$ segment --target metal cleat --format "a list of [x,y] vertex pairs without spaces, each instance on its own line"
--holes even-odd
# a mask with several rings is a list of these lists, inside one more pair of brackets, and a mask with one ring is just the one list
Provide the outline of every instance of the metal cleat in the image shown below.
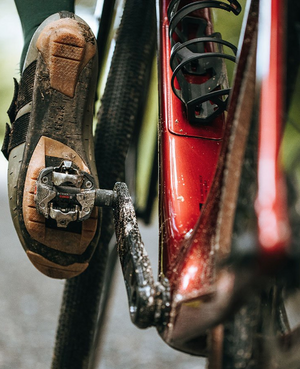
[[34,199],[37,211],[48,219],[51,218],[55,220],[58,227],[66,228],[70,222],[78,221],[82,221],[86,219],[90,216],[95,204],[95,182],[93,177],[89,174],[80,170],[70,161],[63,161],[59,167],[50,167],[46,168],[41,171],[37,180]]

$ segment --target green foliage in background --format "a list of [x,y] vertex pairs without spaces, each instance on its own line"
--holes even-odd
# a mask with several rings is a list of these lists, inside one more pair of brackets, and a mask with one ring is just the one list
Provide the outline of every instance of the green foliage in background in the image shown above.
[[296,79],[296,87],[293,96],[290,109],[288,113],[281,150],[281,157],[282,163],[286,172],[290,177],[297,189],[300,190],[300,144],[299,146],[300,138],[300,106],[299,102],[300,90],[300,71],[298,71],[298,75]]
[[[242,8],[242,12],[238,15],[236,15],[231,12],[230,13],[221,9],[213,9],[212,12],[214,28],[214,32],[220,33],[223,40],[227,41],[238,47],[240,35],[246,3],[246,0],[239,0]],[[225,59],[228,73],[228,78],[231,85],[235,64]],[[230,54],[228,55],[233,55],[233,52],[228,48],[224,46],[224,52]]]
[[0,1],[0,134],[1,146],[2,144],[3,136],[5,128],[5,123],[8,121],[7,110],[12,100],[13,92],[13,77],[19,79],[19,58],[20,58],[23,40],[21,28],[18,15],[13,0]]

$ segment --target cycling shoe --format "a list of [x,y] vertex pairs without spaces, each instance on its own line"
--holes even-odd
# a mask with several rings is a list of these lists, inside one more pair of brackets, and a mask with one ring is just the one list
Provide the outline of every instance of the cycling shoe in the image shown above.
[[2,150],[9,162],[8,169],[8,188],[11,212],[15,228],[27,255],[36,268],[46,275],[55,278],[71,278],[81,273],[87,268],[99,238],[100,211],[94,208],[89,218],[82,221],[72,221],[64,227],[60,224],[38,212],[35,200],[36,183],[41,171],[48,167],[60,168],[71,163],[74,171],[82,172],[95,179],[95,187],[97,183],[93,145],[92,126],[97,75],[97,48],[95,38],[87,24],[80,18],[69,12],[63,12],[52,15],[44,21],[33,36],[24,65],[20,83],[15,82],[15,92],[13,101],[8,111],[11,123],[11,128],[8,124]]

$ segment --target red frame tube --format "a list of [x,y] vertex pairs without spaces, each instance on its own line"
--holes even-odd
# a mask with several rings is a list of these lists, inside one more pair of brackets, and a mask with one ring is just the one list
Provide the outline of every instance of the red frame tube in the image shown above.
[[[171,88],[172,71],[169,64],[171,51],[167,12],[169,0],[161,0],[160,5],[160,65],[160,127],[159,131],[160,173],[160,275],[167,277],[170,282],[171,294],[174,301],[180,296],[183,300],[190,299],[192,295],[201,296],[210,294],[213,281],[214,265],[211,246],[204,242],[192,241],[192,234],[196,232],[202,208],[206,201],[216,170],[222,144],[225,127],[225,116],[223,115],[207,126],[193,126],[187,121],[184,105],[174,94]],[[181,328],[188,316],[182,308],[175,319],[184,320],[172,329],[172,337],[168,337],[169,332],[168,328],[162,336],[170,345],[174,345],[174,339],[176,335],[176,327],[179,326],[179,337],[184,330],[185,339],[189,338],[189,331]],[[205,350],[206,340],[200,338],[195,352],[189,344],[188,352],[198,353]],[[209,35],[212,31],[209,9],[201,10],[201,16],[206,18],[208,24],[207,31]],[[177,349],[186,351],[184,342],[175,345]]]
[[[262,252],[275,255],[285,253],[290,242],[290,229],[288,219],[286,197],[286,191],[283,174],[278,159],[284,121],[285,102],[284,101],[284,60],[285,50],[283,37],[284,33],[285,7],[282,0],[275,0],[269,1],[261,0],[261,21],[266,24],[260,23],[262,35],[259,41],[259,49],[260,53],[264,49],[263,59],[258,60],[261,70],[260,74],[261,84],[259,127],[258,177],[258,192],[255,206],[258,220],[258,237]],[[264,8],[270,6],[269,11]],[[270,15],[270,18],[264,19]]]
[[[220,199],[220,171],[223,167],[226,148],[222,143],[223,137],[227,146],[228,135],[224,136],[225,122],[224,117],[205,131],[203,127],[191,128],[185,117],[185,112],[181,102],[173,94],[170,83],[172,74],[169,64],[170,52],[167,12],[168,0],[160,0],[160,92],[160,164],[160,243],[161,249],[160,274],[167,277],[170,282],[172,299],[172,308],[170,320],[162,335],[166,342],[178,349],[197,354],[204,354],[206,349],[205,331],[220,321],[234,299],[233,287],[235,274],[224,270],[216,276],[214,252],[212,245],[217,211],[214,209]],[[278,164],[278,156],[282,133],[284,104],[283,99],[284,93],[282,89],[284,78],[283,73],[284,59],[283,37],[284,23],[284,5],[282,0],[266,0],[271,4],[269,38],[268,44],[262,46],[269,51],[268,63],[261,74],[260,125],[258,163],[258,193],[255,205],[258,219],[258,236],[264,265],[271,266],[274,258],[287,252],[290,239],[290,232],[287,213],[286,192],[283,175]],[[196,348],[188,341],[196,338],[199,331]],[[200,217],[201,211],[205,211],[204,216]]]
[[[162,16],[161,32],[160,69],[160,98],[161,102],[160,110],[160,216],[161,244],[162,248],[160,264],[160,272],[169,279],[173,288],[178,282],[178,276],[174,274],[174,264],[184,248],[184,244],[194,228],[200,215],[200,210],[205,202],[214,176],[221,146],[225,123],[224,116],[218,118],[209,126],[193,126],[186,120],[185,108],[182,103],[174,94],[171,88],[172,71],[169,64],[171,48],[170,44],[167,12],[168,0],[162,0],[161,4]],[[205,11],[205,15],[210,26],[209,12]]]

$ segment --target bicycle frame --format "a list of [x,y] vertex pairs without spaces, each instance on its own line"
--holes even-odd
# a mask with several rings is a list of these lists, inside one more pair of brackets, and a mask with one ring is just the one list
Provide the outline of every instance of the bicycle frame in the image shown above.
[[[171,309],[170,320],[161,335],[166,342],[177,349],[199,355],[207,354],[206,331],[222,321],[237,302],[243,300],[248,287],[258,275],[267,271],[284,262],[282,255],[287,255],[290,236],[287,213],[287,208],[283,176],[278,163],[278,155],[282,132],[283,108],[283,46],[284,6],[281,0],[261,1],[260,6],[266,13],[265,4],[269,4],[267,28],[260,23],[258,42],[258,59],[263,48],[270,52],[264,62],[258,61],[257,86],[261,85],[261,91],[255,89],[255,66],[253,60],[251,68],[247,63],[255,51],[255,43],[251,45],[251,38],[255,39],[258,2],[254,1],[249,6],[248,28],[245,32],[243,47],[240,52],[238,65],[227,118],[223,114],[209,126],[194,126],[189,123],[182,103],[171,90],[171,79],[172,73],[169,63],[171,49],[167,11],[169,0],[160,0],[159,42],[160,74],[160,240],[160,278],[166,277],[170,280],[171,296]],[[237,162],[241,169],[244,149],[238,148],[238,138],[242,137],[245,146],[248,131],[244,136],[234,133],[242,123],[243,119],[248,119],[248,128],[252,114],[251,99],[255,101],[255,93],[260,95],[258,174],[258,192],[255,206],[258,225],[257,243],[252,246],[257,259],[263,264],[259,272],[255,267],[249,274],[224,267],[220,269],[215,265],[229,254],[233,217],[238,190],[239,178],[233,180],[226,178],[225,169],[235,176],[234,171],[230,171],[230,164],[236,163],[231,153],[236,152],[240,158]],[[243,78],[248,86],[248,97],[238,100],[243,90]],[[240,106],[244,109],[248,117],[237,114]],[[210,22],[209,10],[201,14]],[[244,74],[247,68],[252,70],[252,76]],[[226,210],[226,201],[230,202],[232,209]],[[229,188],[232,180],[232,195]],[[230,221],[223,220],[228,215]]]
[[[224,135],[225,121],[224,115],[215,120],[212,126],[192,126],[187,119],[182,102],[172,93],[171,84],[172,71],[170,67],[170,50],[169,21],[167,15],[168,1],[163,0],[160,4],[160,84],[160,140],[160,233],[161,237],[160,268],[160,274],[168,278],[170,282],[173,299],[180,297],[184,300],[197,296],[209,295],[212,283],[214,258],[209,247],[189,247],[191,234],[194,230],[214,177]],[[210,22],[210,12],[206,10],[204,16]],[[188,340],[188,335],[186,331],[184,335]],[[177,318],[182,315],[177,313]],[[165,338],[168,342],[171,338]]]

